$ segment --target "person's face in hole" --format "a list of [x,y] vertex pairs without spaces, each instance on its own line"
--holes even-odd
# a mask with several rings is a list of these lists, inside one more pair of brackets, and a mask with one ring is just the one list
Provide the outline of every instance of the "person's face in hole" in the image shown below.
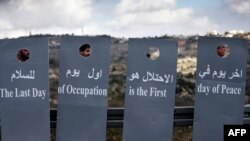
[[85,50],[80,52],[81,55],[85,57],[86,57],[90,56],[91,52],[90,48],[86,48]]
[[21,49],[18,54],[18,60],[22,62],[23,62],[29,59],[30,53],[27,49]]
[[221,57],[224,57],[226,54],[226,47],[224,46],[218,46],[217,51],[217,55]]
[[22,53],[24,56],[29,56],[29,54],[30,54],[28,50],[24,49],[23,48]]

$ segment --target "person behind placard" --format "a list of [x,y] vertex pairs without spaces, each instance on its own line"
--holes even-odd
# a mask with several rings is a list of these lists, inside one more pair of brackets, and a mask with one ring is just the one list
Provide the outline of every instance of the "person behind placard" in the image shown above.
[[227,46],[225,45],[219,45],[217,48],[217,55],[221,57],[226,57],[227,53],[226,55],[227,50]]
[[22,49],[18,51],[17,57],[20,62],[24,62],[29,59],[30,53],[27,49]]
[[160,54],[159,49],[155,48],[149,48],[147,54],[146,53],[147,58],[151,59],[152,60],[156,60],[159,56]]
[[81,45],[81,47],[79,49],[80,55],[84,56],[82,57],[86,57],[90,56],[91,52],[90,48],[91,48],[89,44],[85,44]]

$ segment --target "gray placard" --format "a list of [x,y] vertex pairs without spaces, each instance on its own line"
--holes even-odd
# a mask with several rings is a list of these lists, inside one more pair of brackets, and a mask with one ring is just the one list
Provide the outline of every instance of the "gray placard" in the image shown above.
[[[49,103],[48,75],[48,42],[47,38],[21,38],[15,39],[5,40],[1,42],[0,47],[0,63],[1,67],[0,72],[1,77],[0,82],[0,115],[2,139],[4,141],[49,141],[50,139]],[[21,53],[21,58],[25,59],[24,55],[25,56],[24,51],[18,52],[22,49],[26,49],[26,53],[29,52],[29,59],[24,62],[19,61],[18,57]]]
[[[194,122],[193,141],[223,141],[223,124],[243,124],[244,103],[245,91],[246,72],[247,50],[247,44],[246,40],[240,39],[207,37],[199,38],[198,49],[197,67],[196,78],[196,89],[194,118]],[[220,46],[225,46],[229,50],[224,57],[220,57],[217,53],[217,49]]]
[[[123,137],[123,141],[172,141],[173,118],[174,106],[175,93],[176,77],[177,55],[177,46],[176,42],[162,39],[129,39],[128,62],[128,66],[126,82],[125,108],[124,119]],[[156,60],[152,60],[147,57],[147,52],[153,48],[158,48],[160,56]],[[153,53],[152,55],[158,55],[157,51],[156,54]]]
[[[107,112],[108,82],[109,60],[110,42],[110,38],[106,37],[63,37],[62,40],[60,52],[60,76],[58,92],[58,112],[57,135],[57,141],[106,141],[106,128]],[[84,44],[89,44],[91,52],[90,56],[86,57],[80,55],[79,48]]]

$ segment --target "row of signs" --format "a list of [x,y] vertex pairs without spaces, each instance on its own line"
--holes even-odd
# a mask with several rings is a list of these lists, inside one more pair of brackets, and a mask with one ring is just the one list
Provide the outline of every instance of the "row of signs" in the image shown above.
[[[57,141],[106,141],[107,101],[108,95],[110,38],[106,37],[63,37],[60,49],[60,74],[58,90],[58,96]],[[129,39],[128,62],[126,83],[123,137],[123,141],[172,141],[174,107],[176,82],[177,46],[175,41],[162,39]],[[14,39],[4,40],[0,42],[0,121],[2,141],[50,141],[49,101],[48,76],[48,51],[46,38],[20,38]],[[247,44],[245,40],[240,39],[218,38],[209,38],[203,37],[199,39],[196,78],[196,86],[194,127],[193,136],[194,141],[223,141],[223,124],[242,124],[243,120],[243,113],[245,90],[247,51]],[[222,42],[230,47],[230,54],[225,54],[226,49],[219,47]],[[149,53],[149,48],[153,51]],[[218,51],[216,55],[215,50]]]

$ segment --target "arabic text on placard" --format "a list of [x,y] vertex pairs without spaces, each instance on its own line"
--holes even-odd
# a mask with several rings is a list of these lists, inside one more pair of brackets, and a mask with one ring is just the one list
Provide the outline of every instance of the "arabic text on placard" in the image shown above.
[[215,70],[211,69],[211,67],[208,63],[206,70],[207,71],[199,71],[198,76],[202,79],[206,78],[207,77],[212,77],[212,79],[228,79],[230,80],[240,78],[240,80],[243,76],[243,71],[241,69],[237,69],[236,67],[235,71],[231,72],[227,72],[224,70]]

